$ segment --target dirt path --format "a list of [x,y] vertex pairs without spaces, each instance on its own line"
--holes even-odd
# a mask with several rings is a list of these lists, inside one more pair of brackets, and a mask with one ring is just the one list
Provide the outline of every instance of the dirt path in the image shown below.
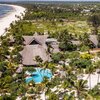
[[96,53],[100,52],[100,48],[97,48],[90,50],[90,53]]

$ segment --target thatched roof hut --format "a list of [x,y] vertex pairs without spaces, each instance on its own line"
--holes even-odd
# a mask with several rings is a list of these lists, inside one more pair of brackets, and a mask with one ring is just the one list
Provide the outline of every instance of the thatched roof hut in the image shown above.
[[45,44],[46,38],[47,40],[48,35],[37,35],[35,36],[23,36],[24,40],[24,44],[26,45],[35,44],[33,43],[41,44],[39,45]]
[[28,45],[24,47],[23,51],[21,51],[22,59],[23,66],[24,65],[36,65],[39,63],[37,62],[36,62],[35,58],[36,56],[40,56],[40,57],[44,62],[48,60],[49,60],[49,55],[47,55],[45,48],[44,48],[40,45]]
[[96,35],[90,35],[89,38],[89,40],[93,43],[96,48],[98,48],[99,41],[98,40],[98,36]]
[[51,60],[50,58],[50,54],[47,53],[48,45],[47,44],[49,43],[53,49],[54,54],[55,52],[59,52],[59,46],[57,40],[53,38],[48,38],[48,35],[35,35],[33,36],[23,36],[24,40],[25,47],[24,48],[20,53],[22,56],[22,64],[25,65],[37,65],[38,63],[37,61],[36,63],[35,57],[38,56],[43,60],[43,62]]

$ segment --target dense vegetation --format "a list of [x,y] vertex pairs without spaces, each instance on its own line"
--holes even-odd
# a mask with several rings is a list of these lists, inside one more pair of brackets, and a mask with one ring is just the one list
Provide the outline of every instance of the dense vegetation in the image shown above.
[[[6,28],[7,32],[6,36],[1,36],[0,39],[1,43],[0,48],[0,93],[1,95],[0,100],[15,100],[18,96],[22,97],[22,100],[36,100],[40,97],[41,91],[46,93],[45,94],[48,100],[74,100],[77,98],[80,100],[83,98],[86,100],[94,100],[95,97],[97,99],[95,100],[100,100],[100,86],[99,82],[100,66],[100,52],[91,54],[88,50],[93,49],[93,44],[89,41],[88,36],[89,38],[89,34],[97,34],[98,36],[99,42],[100,40],[100,36],[99,32],[100,20],[99,16],[100,12],[100,8],[99,4],[87,4],[89,5],[81,4],[57,4],[59,5],[53,4],[23,4],[23,6],[27,8],[27,10],[25,14],[25,17],[22,13],[23,19],[22,19],[18,16],[20,20],[15,22],[15,24],[11,23],[10,28],[11,29],[7,29]],[[21,57],[19,52],[23,49],[23,40],[22,36],[25,35],[34,35],[35,33],[40,34],[49,34],[50,37],[55,38],[60,42],[59,44],[60,52],[58,53],[54,53],[50,52],[50,53],[52,60],[51,62],[46,62],[44,64],[39,56],[37,60],[39,63],[38,67],[39,66],[43,65],[43,69],[49,68],[52,72],[55,77],[50,80],[50,81],[45,78],[44,77],[44,81],[40,84],[35,84],[33,81],[28,84],[25,83],[25,71],[34,71],[34,66],[23,66],[23,70],[22,71],[18,73],[16,70],[21,66]],[[98,76],[98,84],[93,88],[91,88],[91,74],[93,73],[98,69],[99,69]],[[77,77],[84,74],[88,74],[89,82],[89,90],[87,87],[87,81],[78,78],[80,77]],[[76,45],[71,42],[71,40],[76,40],[80,41],[81,45]],[[62,74],[56,74],[58,70],[64,73]],[[55,88],[56,87],[56,91],[52,91],[51,89]],[[12,37],[15,42],[13,44],[12,41]],[[95,59],[98,58],[99,60]]]

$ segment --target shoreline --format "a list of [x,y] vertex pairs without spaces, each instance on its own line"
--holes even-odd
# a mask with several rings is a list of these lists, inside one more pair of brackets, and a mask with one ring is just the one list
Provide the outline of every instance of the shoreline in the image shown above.
[[5,29],[8,28],[10,28],[10,24],[16,22],[14,21],[20,20],[14,16],[17,15],[15,16],[20,16],[22,19],[22,14],[26,14],[23,12],[27,9],[21,6],[15,5],[4,4],[0,4],[0,5],[4,5],[11,6],[14,10],[5,15],[4,17],[0,19],[0,36],[3,35],[7,34],[6,33]]

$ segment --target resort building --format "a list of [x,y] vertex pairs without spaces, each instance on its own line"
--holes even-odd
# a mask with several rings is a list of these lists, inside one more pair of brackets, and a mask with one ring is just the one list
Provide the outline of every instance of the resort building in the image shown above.
[[[100,44],[99,45],[99,40],[97,35],[89,35],[89,38],[88,38],[91,43],[91,44],[93,47],[94,48],[100,48],[99,46]],[[77,40],[71,40],[71,42],[73,45],[77,45],[77,46],[81,45],[81,41]]]
[[[24,48],[20,53],[22,57],[22,64],[28,66],[32,65],[36,65],[39,63],[36,61],[36,57],[39,56],[43,61],[43,62],[47,61],[51,61],[52,60],[50,56],[50,53],[55,53],[59,52],[59,41],[58,43],[57,39],[53,38],[49,38],[49,36],[47,35],[35,35],[33,36],[23,36],[23,41],[24,39],[23,44],[24,42]],[[97,35],[89,35],[89,39],[93,46],[93,48],[99,48],[99,44],[100,46],[99,42],[98,37]],[[74,46],[75,45],[79,46],[81,43],[81,41],[77,40],[71,40],[71,42]],[[15,40],[12,38],[10,38],[10,42],[9,43],[11,44],[15,43]]]
[[99,43],[98,36],[96,35],[89,35],[89,39],[92,43],[94,48],[99,48]]
[[24,42],[24,46],[25,44],[24,48],[20,53],[22,57],[22,64],[25,65],[36,65],[39,63],[36,61],[36,57],[39,56],[43,61],[43,62],[47,61],[51,61],[50,54],[50,52],[55,53],[55,52],[59,52],[59,48],[58,44],[59,44],[57,40],[53,38],[48,38],[48,35],[37,35],[35,36],[23,36]]

